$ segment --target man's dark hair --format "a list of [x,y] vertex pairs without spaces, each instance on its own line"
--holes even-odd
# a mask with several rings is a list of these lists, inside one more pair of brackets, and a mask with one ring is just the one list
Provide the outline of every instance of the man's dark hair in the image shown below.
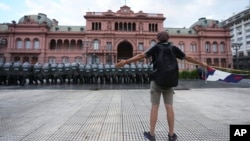
[[167,41],[168,41],[169,37],[169,36],[168,32],[164,31],[162,31],[157,34],[157,38],[160,42]]

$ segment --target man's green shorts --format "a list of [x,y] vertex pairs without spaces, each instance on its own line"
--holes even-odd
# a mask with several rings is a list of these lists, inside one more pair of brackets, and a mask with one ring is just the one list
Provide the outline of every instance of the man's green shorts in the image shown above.
[[173,104],[173,96],[174,92],[172,88],[164,88],[157,86],[155,82],[153,81],[152,80],[150,84],[150,88],[151,100],[152,104],[156,104],[159,105],[160,103],[161,94],[163,96],[164,104]]

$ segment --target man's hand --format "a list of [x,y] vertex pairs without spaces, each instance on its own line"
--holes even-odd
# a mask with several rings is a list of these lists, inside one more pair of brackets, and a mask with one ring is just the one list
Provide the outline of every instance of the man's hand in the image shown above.
[[123,67],[126,63],[126,60],[122,60],[118,62],[115,66],[117,68]]

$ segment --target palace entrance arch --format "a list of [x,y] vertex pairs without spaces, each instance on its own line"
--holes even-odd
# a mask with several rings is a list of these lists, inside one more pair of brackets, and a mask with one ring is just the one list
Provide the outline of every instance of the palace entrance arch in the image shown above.
[[131,43],[128,42],[128,41],[124,41],[120,43],[117,48],[117,60],[126,59],[131,58],[133,55],[133,48],[131,44]]

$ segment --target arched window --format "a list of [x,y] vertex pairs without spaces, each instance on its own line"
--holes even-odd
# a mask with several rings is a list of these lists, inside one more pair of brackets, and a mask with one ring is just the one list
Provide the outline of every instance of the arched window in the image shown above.
[[82,63],[82,57],[76,57],[75,60],[76,63]]
[[39,49],[40,48],[40,44],[38,39],[34,39],[34,49]]
[[207,42],[205,44],[205,51],[208,53],[212,52],[211,51],[210,44],[211,43]]
[[131,31],[132,30],[131,23],[128,23],[128,31]]
[[49,57],[48,61],[51,65],[52,64],[56,63],[56,58],[54,57]]
[[219,49],[220,47],[220,52],[223,53],[225,53],[225,44],[223,42],[221,43]]
[[91,61],[92,59],[92,64],[99,64],[100,60],[98,56],[96,55],[92,55],[91,57],[92,57]]
[[118,31],[118,23],[116,21],[115,26],[115,31]]
[[132,26],[133,29],[131,30],[136,31],[136,24],[134,23],[132,24],[133,28]]
[[158,32],[158,24],[155,24],[155,32]]
[[120,21],[119,26],[119,31],[122,31],[123,29],[123,25]]
[[194,43],[191,43],[190,47],[190,51],[193,52],[197,52],[197,50],[196,43],[192,42]]
[[16,48],[18,49],[22,49],[22,41],[19,37],[16,41]]
[[30,49],[31,48],[31,44],[30,39],[25,39],[25,49]]
[[180,42],[178,46],[180,50],[184,52],[184,43],[182,42]]
[[124,31],[127,31],[127,23],[124,23]]
[[218,50],[217,43],[215,41],[212,46],[213,50],[213,52],[218,52]]
[[48,47],[52,50],[56,49],[56,42],[53,38],[50,42],[50,47]]
[[138,49],[139,51],[143,51],[144,49],[144,45],[141,41],[138,45]]
[[101,30],[101,21],[100,23],[99,21],[97,30]]
[[93,44],[93,48],[94,50],[98,50],[99,48],[99,42],[96,38],[96,40],[94,40]]
[[62,63],[69,63],[69,57],[65,56],[66,57],[62,57]]
[[92,30],[95,30],[95,24],[96,23],[92,22]]
[[55,48],[58,49],[62,49],[63,47],[63,41],[60,39],[56,41],[56,43]]

